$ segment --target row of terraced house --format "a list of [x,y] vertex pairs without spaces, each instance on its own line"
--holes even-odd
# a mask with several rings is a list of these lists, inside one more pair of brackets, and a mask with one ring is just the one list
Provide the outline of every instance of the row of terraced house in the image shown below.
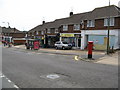
[[[60,19],[56,19],[56,20],[51,22],[47,22],[43,21],[44,22],[40,25],[39,25],[28,31],[28,38],[41,40],[40,41],[41,43],[41,45],[45,45],[45,47],[54,47],[55,42],[58,41],[65,41],[69,43],[73,43],[75,44],[74,47],[82,49],[82,50],[86,48],[87,46],[88,41],[93,41],[94,43],[94,48],[97,50],[105,50],[107,45],[108,25],[109,23],[110,33],[110,44],[109,42],[110,47],[114,47],[114,49],[119,49],[120,47],[120,8],[114,5],[110,5],[112,6],[108,6],[97,8],[96,8],[92,11],[83,13],[73,14],[73,12],[70,12],[70,16],[65,18]],[[107,18],[110,16],[110,19]],[[108,20],[110,21],[108,24]]]
[[9,42],[14,44],[15,45],[19,45],[27,43],[26,42],[26,38],[25,37],[26,33],[19,30],[15,28],[11,28],[10,26],[8,27],[0,27],[0,41],[5,41],[9,43]]
[[[86,49],[87,47],[88,41],[93,41],[94,43],[94,49],[99,50],[106,50],[108,37],[107,38],[108,32],[108,25],[109,23],[110,34],[109,38],[110,42],[109,43],[110,47],[114,47],[114,49],[120,49],[120,8],[114,5],[110,5],[112,6],[108,6],[96,8],[92,11],[83,13],[73,14],[73,12],[70,12],[69,17],[58,19],[55,20],[51,22],[47,22],[43,21],[42,24],[35,27],[28,31],[27,34],[26,34],[14,28],[7,27],[9,28],[2,27],[2,36],[4,40],[7,40],[9,37],[9,41],[10,41],[17,44],[23,43],[23,44],[28,40],[30,39],[39,40],[40,42],[41,47],[44,47],[49,48],[54,47],[55,42],[58,41],[65,41],[69,43],[74,43],[74,48],[78,48],[82,50]],[[108,20],[110,21],[108,24]],[[107,18],[111,17],[110,18],[110,19]]]

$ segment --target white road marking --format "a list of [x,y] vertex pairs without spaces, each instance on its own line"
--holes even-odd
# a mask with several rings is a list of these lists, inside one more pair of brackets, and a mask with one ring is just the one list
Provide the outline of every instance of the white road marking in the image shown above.
[[9,80],[7,77],[5,78],[8,80]]
[[11,80],[9,80],[7,81],[11,83]]
[[2,75],[0,77],[2,78],[6,76]]
[[9,83],[12,83],[13,87],[18,88],[20,88],[16,85],[4,75],[1,73],[0,76],[1,78],[5,78]]
[[14,85],[15,88],[20,88],[16,85]]

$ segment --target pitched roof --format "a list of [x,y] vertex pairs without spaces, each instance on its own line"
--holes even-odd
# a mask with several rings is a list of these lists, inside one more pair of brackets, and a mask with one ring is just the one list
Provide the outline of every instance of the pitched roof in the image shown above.
[[23,33],[15,28],[12,28],[8,27],[10,28],[2,27],[2,33],[15,33],[13,32],[18,33]]
[[93,19],[106,18],[109,16],[111,17],[115,17],[118,16],[118,15],[120,11],[120,10],[117,6],[113,5],[109,6],[108,6],[97,8],[96,8],[92,11],[90,13],[87,17],[86,19]]
[[47,22],[47,23],[40,25],[39,25],[35,27],[29,31],[27,32],[39,31],[45,30],[47,28],[51,27],[53,23],[54,22]]
[[111,6],[108,6],[96,8],[92,11],[82,13],[74,14],[72,16],[64,18],[58,19],[55,20],[55,21],[44,23],[46,24],[39,25],[29,31],[30,32],[34,31],[38,31],[45,30],[47,28],[58,28],[62,25],[69,24],[81,24],[79,23],[83,20],[91,20],[95,19],[106,18],[110,15],[112,17],[120,16],[120,8],[114,5],[109,5]]

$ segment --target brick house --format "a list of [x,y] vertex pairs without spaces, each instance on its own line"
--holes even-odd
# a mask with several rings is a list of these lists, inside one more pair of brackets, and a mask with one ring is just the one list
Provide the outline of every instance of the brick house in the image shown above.
[[48,47],[54,47],[54,43],[57,41],[59,41],[59,37],[58,39],[57,34],[60,32],[58,31],[59,25],[57,25],[57,23],[55,21],[51,22],[46,22],[46,24],[44,20],[42,25],[39,25],[35,27],[29,31],[28,30],[28,35],[29,39],[35,39],[40,40],[41,44],[42,47],[43,43],[45,45]]
[[26,41],[25,37],[25,33],[23,33],[23,32],[18,30],[15,28],[7,27],[9,28],[4,27],[0,27],[2,28],[2,33],[1,31],[2,36],[2,40],[9,42],[11,42],[15,45],[20,44],[24,44]]
[[[75,41],[75,47],[80,47],[81,49],[85,49],[87,47],[87,43],[88,41],[92,41],[94,42],[94,46],[96,50],[106,50],[107,42],[107,37],[108,21],[108,16],[110,15],[110,47],[114,46],[114,49],[118,49],[120,44],[119,36],[120,34],[120,8],[116,6],[112,5],[109,8],[109,6],[97,8],[96,7],[93,11],[84,13],[76,14],[73,15],[69,18],[71,22],[67,23],[62,25],[61,38],[60,40],[64,41],[71,42]],[[110,9],[110,13],[109,12]]]
[[[73,14],[73,12],[70,12],[70,16],[65,18],[60,19],[56,19],[55,21],[45,23],[45,22],[41,25],[39,25],[36,27],[32,29],[28,32],[31,38],[35,37],[33,38],[38,37],[45,39],[43,41],[44,45],[46,43],[51,46],[53,46],[55,42],[59,40],[62,41],[66,41],[70,43],[74,43],[74,47],[82,49],[85,49],[87,46],[88,41],[92,41],[94,42],[94,46],[96,50],[106,50],[107,38],[108,22],[108,18],[110,15],[110,47],[114,46],[114,49],[118,49],[120,44],[120,39],[119,41],[120,35],[120,8],[114,5],[110,5],[112,6],[108,6],[97,8],[96,8],[92,11],[83,13]],[[59,39],[55,40],[58,34],[60,34],[60,35]]]

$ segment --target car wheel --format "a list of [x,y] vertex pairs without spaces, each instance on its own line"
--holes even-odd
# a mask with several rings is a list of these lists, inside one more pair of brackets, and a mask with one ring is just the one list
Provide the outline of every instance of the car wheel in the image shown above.
[[58,49],[57,45],[56,47],[56,51]]
[[65,47],[62,47],[63,50],[65,50]]

